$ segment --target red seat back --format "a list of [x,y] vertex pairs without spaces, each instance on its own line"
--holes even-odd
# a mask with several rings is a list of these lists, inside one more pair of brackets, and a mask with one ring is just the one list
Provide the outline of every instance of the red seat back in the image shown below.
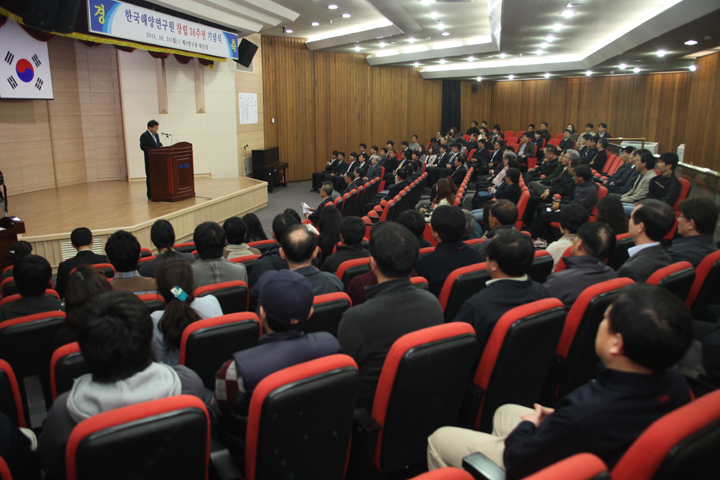
[[681,191],[680,195],[677,200],[673,206],[673,210],[679,210],[679,203],[686,199],[690,191],[691,187],[691,182],[684,178],[679,178],[681,185]]
[[0,411],[6,415],[12,420],[14,424],[20,427],[25,427],[26,425],[21,395],[16,376],[10,364],[4,360],[0,360]]
[[71,389],[75,379],[84,374],[89,373],[89,369],[80,349],[78,342],[74,342],[62,346],[55,350],[52,357],[50,370],[52,399],[54,400],[61,394]]
[[544,283],[547,278],[552,272],[554,264],[554,261],[550,253],[545,250],[537,250],[534,254],[533,262],[529,271],[528,272],[528,276],[533,280],[539,283]]
[[705,304],[713,302],[720,286],[720,249],[706,256],[695,269],[696,273],[695,279],[686,299],[686,307],[691,308],[696,315]]
[[195,289],[194,294],[195,298],[210,295],[215,296],[219,302],[224,314],[243,312],[248,310],[249,302],[248,288],[246,283],[240,280],[222,282],[201,287]]
[[411,480],[473,480],[474,477],[466,471],[455,467],[445,467],[421,474],[412,478]]
[[563,258],[571,256],[572,250],[572,246],[571,244],[564,252],[561,258],[558,262],[554,270],[553,269],[553,273],[561,271],[567,268]]
[[525,478],[525,480],[610,480],[610,476],[607,472],[607,467],[601,459],[594,455],[589,453],[580,453],[556,463],[536,473]]
[[313,302],[313,313],[303,326],[303,330],[307,333],[320,332],[329,332],[336,337],[339,324],[345,311],[352,307],[352,301],[347,293],[341,292],[332,293],[315,296]]
[[522,228],[524,213],[530,198],[530,192],[526,189],[522,191],[521,196],[517,204],[518,212],[518,221],[516,221],[516,227],[519,232]]
[[[21,294],[14,294],[3,298],[0,302],[0,306],[2,306],[13,301],[17,300],[21,298]],[[58,294],[55,290],[47,289],[46,289],[44,295],[49,296],[53,296],[60,300],[60,298]]]
[[336,276],[342,281],[346,290],[347,290],[349,284],[352,279],[357,276],[366,273],[369,269],[369,257],[348,260],[340,264],[336,272]]
[[487,264],[484,262],[459,268],[451,272],[446,279],[444,283],[438,298],[442,309],[444,313],[445,322],[451,322],[455,317],[466,300],[485,288],[487,281],[492,279],[486,269]]
[[695,279],[695,271],[691,263],[686,261],[682,261],[667,266],[656,271],[647,279],[646,283],[650,285],[656,285],[665,288],[680,298],[684,303]]

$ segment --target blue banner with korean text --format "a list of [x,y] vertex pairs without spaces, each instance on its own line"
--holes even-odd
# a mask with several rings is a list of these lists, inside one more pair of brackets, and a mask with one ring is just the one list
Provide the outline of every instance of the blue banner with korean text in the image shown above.
[[88,23],[90,32],[163,47],[199,53],[211,56],[237,59],[238,36],[232,33],[169,15],[115,0],[88,0]]

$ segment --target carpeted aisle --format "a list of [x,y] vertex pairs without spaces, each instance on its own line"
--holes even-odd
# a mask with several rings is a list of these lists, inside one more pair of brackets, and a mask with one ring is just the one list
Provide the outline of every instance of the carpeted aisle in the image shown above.
[[272,193],[268,193],[268,206],[258,211],[254,212],[259,218],[262,224],[266,234],[270,237],[272,222],[276,215],[283,212],[287,208],[293,208],[302,216],[301,202],[307,203],[310,206],[315,208],[319,205],[321,200],[319,192],[311,192],[311,181],[306,182],[288,183],[288,187],[276,187]]

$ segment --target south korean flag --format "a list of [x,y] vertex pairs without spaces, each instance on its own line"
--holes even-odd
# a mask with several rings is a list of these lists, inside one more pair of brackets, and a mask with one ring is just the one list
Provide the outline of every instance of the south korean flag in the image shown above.
[[15,22],[8,19],[5,25],[0,28],[0,98],[31,99],[53,99],[53,95],[47,43],[35,40]]

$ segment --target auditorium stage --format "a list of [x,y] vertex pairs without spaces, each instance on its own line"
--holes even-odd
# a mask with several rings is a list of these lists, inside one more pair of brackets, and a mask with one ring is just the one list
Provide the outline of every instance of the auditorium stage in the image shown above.
[[196,176],[195,181],[196,197],[178,202],[151,202],[147,199],[145,181],[117,181],[82,184],[12,196],[8,200],[10,214],[25,221],[26,231],[20,238],[33,244],[33,253],[44,256],[55,269],[62,260],[76,255],[70,244],[70,233],[75,228],[83,226],[92,230],[94,238],[103,246],[107,238],[116,230],[122,229],[132,232],[144,247],[153,249],[150,239],[150,228],[157,219],[165,219],[173,224],[178,242],[191,239],[195,226],[205,221],[220,222],[232,216],[245,214],[265,207],[268,201],[267,183],[247,177],[213,179],[205,176]]

